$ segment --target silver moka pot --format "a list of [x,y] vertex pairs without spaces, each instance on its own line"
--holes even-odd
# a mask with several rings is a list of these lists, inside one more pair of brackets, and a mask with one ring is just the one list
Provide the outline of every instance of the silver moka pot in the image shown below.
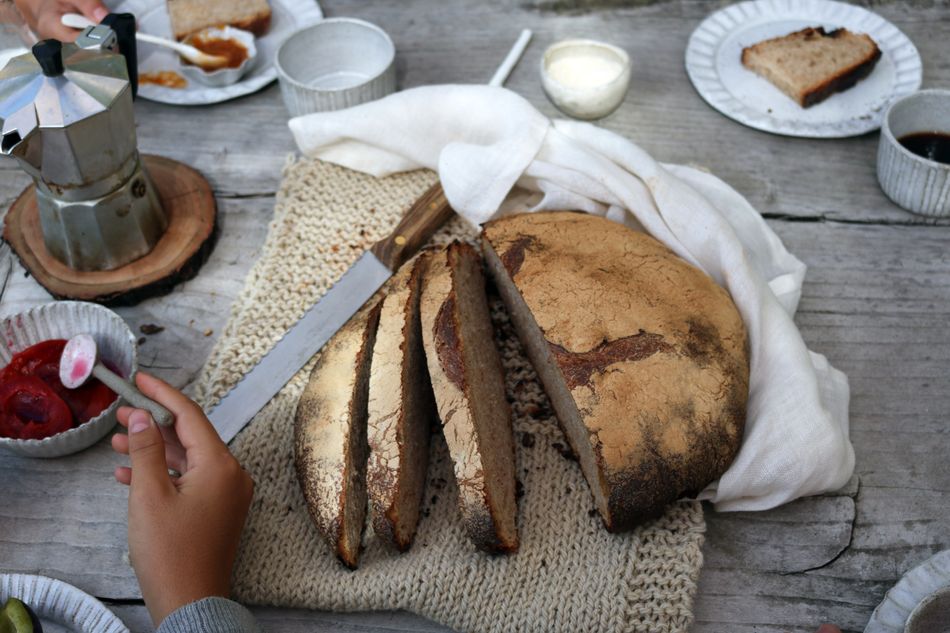
[[41,41],[28,53],[11,60],[0,72],[0,119],[2,126],[0,153],[14,157],[34,181],[43,240],[50,254],[74,270],[99,271],[115,269],[149,253],[167,228],[168,220],[137,151],[133,103],[137,82],[134,17],[130,14],[112,14],[99,25],[87,28],[73,44],[50,40]]

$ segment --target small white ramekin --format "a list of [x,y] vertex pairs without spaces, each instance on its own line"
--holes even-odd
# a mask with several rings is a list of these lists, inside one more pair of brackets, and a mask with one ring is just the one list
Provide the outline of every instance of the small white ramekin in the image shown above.
[[190,44],[193,37],[200,35],[208,38],[231,39],[242,44],[247,49],[248,55],[241,65],[236,68],[222,68],[212,71],[208,71],[199,66],[179,60],[181,73],[191,80],[212,87],[223,87],[237,82],[250,68],[256,60],[257,53],[254,34],[228,25],[223,27],[209,27],[191,35],[184,40],[184,44]]
[[[606,116],[618,108],[623,101],[629,88],[631,73],[631,62],[628,54],[623,49],[601,41],[586,39],[570,39],[558,42],[548,47],[542,56],[540,64],[540,71],[542,86],[546,94],[556,107],[569,116],[586,120],[598,119]],[[558,80],[550,71],[552,62],[570,56],[600,56],[620,65],[620,72],[611,79],[595,86],[576,87]]]
[[395,62],[395,47],[390,37],[378,26],[362,20],[351,18],[328,18],[295,32],[280,46],[274,62],[278,75],[283,100],[291,116],[341,109],[381,98],[396,90]]
[[899,143],[898,139],[909,134],[925,132],[938,132],[950,135],[950,90],[929,89],[916,92],[896,101],[885,114],[881,130],[877,159],[877,175],[881,188],[892,201],[908,211],[927,216],[950,216],[950,166],[914,154]]
[[[0,321],[0,368],[5,367],[14,354],[42,341],[53,339],[68,339],[77,334],[89,333],[96,341],[100,358],[106,361],[124,377],[133,378],[137,369],[137,347],[135,337],[123,319],[110,310],[97,304],[71,301],[60,301],[39,306],[26,312],[10,316]],[[94,444],[107,434],[116,425],[116,413],[122,398],[118,398],[98,416],[79,426],[47,438],[22,440],[0,437],[0,446],[26,456],[46,458],[58,457],[78,452]]]

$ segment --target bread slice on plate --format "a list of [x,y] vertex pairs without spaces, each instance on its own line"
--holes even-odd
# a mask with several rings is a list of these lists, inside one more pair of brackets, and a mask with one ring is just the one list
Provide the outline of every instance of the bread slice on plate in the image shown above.
[[367,505],[365,478],[368,449],[366,432],[368,391],[373,347],[381,306],[377,298],[371,301],[334,335],[324,348],[298,404],[294,427],[294,447],[296,472],[313,522],[343,564],[350,568],[357,568]]
[[749,369],[745,327],[728,293],[703,272],[686,263],[653,238],[600,217],[566,211],[509,216],[485,224],[481,239],[488,267],[509,310],[514,327],[540,377],[567,438],[579,460],[606,528],[612,531],[626,530],[661,514],[667,505],[681,496],[696,494],[727,470],[739,448],[744,431]]
[[456,242],[432,256],[423,291],[421,309],[423,337],[427,361],[445,438],[449,449],[459,490],[459,503],[467,531],[476,548],[495,553],[513,552],[518,549],[515,455],[510,409],[506,398],[503,367],[496,347],[486,298],[481,256],[472,245]]
[[427,254],[423,252],[398,270],[387,286],[387,296],[383,303],[377,337],[373,350],[373,369],[369,384],[368,437],[370,448],[367,476],[373,529],[379,538],[402,551],[411,546],[417,528],[426,481],[431,428],[436,417],[435,408],[422,345],[419,317],[419,304],[422,278],[427,266]]
[[193,33],[206,28],[227,25],[249,31],[258,36],[265,34],[269,28],[271,17],[271,8],[266,0],[166,0],[173,35],[176,40],[181,40]]
[[843,28],[827,31],[821,27],[809,27],[784,36],[763,41],[743,49],[741,59],[743,65],[765,78],[804,108],[819,103],[834,93],[844,91],[869,75],[881,56],[881,51],[872,38],[865,34],[857,34]]

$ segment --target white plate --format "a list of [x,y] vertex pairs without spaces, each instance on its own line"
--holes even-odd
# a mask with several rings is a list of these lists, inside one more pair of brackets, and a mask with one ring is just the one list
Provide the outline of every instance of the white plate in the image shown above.
[[115,614],[110,611],[99,601],[77,588],[62,581],[42,576],[19,574],[0,574],[0,607],[10,597],[17,597],[31,607],[40,619],[45,633],[129,633],[128,629]]
[[[269,0],[272,11],[271,24],[266,34],[256,40],[257,58],[240,81],[224,87],[212,87],[189,81],[187,87],[179,90],[151,84],[140,84],[138,93],[140,97],[154,101],[177,105],[201,105],[221,102],[255,92],[276,79],[277,73],[273,63],[279,45],[292,33],[321,19],[322,12],[316,0]],[[125,0],[115,8],[116,12],[131,12],[136,16],[139,28],[144,33],[170,38],[172,33],[165,0]],[[138,42],[138,72],[174,71],[180,73],[178,55],[169,49]]]
[[950,549],[935,555],[905,574],[896,585],[887,592],[884,599],[874,611],[863,633],[903,633],[907,619],[922,600],[941,588],[950,586]]
[[[769,132],[799,137],[834,138],[853,136],[879,129],[886,109],[895,100],[917,90],[921,85],[922,68],[920,56],[914,44],[891,23],[864,8],[830,0],[755,0],[732,5],[714,13],[701,23],[691,35],[686,52],[686,68],[691,81],[704,100],[721,113],[745,125]],[[869,76],[853,87],[806,109],[802,108],[769,82],[742,66],[740,58],[742,49],[763,40],[787,34],[810,26],[822,26],[827,30],[842,27],[858,33],[867,33],[881,49],[882,56]]]

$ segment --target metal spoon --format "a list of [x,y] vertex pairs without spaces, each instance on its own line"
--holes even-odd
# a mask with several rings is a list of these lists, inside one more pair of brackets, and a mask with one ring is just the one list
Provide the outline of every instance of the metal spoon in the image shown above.
[[[189,61],[200,66],[213,66],[222,65],[227,62],[227,57],[207,54],[192,46],[164,38],[143,33],[136,32],[137,40],[173,49]],[[67,13],[61,16],[61,23],[69,28],[83,29],[96,24],[81,14]]]
[[142,394],[135,386],[110,370],[97,360],[97,344],[89,334],[80,334],[69,339],[63,351],[60,361],[60,380],[67,389],[77,389],[92,376],[98,379],[128,402],[131,406],[148,410],[157,424],[161,426],[172,426],[174,419],[172,413],[161,405]]

